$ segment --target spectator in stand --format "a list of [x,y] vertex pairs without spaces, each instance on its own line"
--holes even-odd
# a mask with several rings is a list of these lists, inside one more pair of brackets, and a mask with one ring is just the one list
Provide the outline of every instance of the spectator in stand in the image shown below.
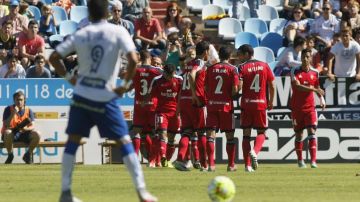
[[6,5],[4,5],[4,0],[0,0],[0,18],[1,18],[9,14],[9,7]]
[[304,13],[306,17],[312,17],[311,14],[311,8],[313,1],[314,0],[284,0],[283,10],[284,16],[286,19],[290,19],[292,15],[293,8],[297,6],[303,7],[302,8]]
[[151,65],[155,67],[163,68],[163,66],[162,59],[160,57],[156,56],[155,56],[153,57],[152,58]]
[[[250,10],[250,14],[252,18],[257,18],[258,16],[256,9],[258,9],[259,3],[261,4],[265,4],[266,2],[266,0],[247,0],[248,5]],[[233,16],[231,17],[238,19],[239,19],[240,12],[239,7],[246,1],[244,0],[233,0],[233,9],[232,7]]]
[[274,70],[275,77],[276,76],[282,76],[289,75],[291,69],[300,65],[301,65],[301,51],[306,48],[306,43],[305,39],[299,36],[295,38],[293,46],[287,48],[282,52],[278,58],[278,62]]
[[123,8],[123,12],[122,14],[123,18],[129,20],[134,23],[136,20],[142,17],[143,11],[144,8],[149,7],[149,3],[148,0],[125,0],[124,3]]
[[[207,66],[210,66],[219,62],[220,62],[219,56],[213,44],[210,43],[209,46],[209,52],[208,57],[206,63]],[[198,32],[196,33],[194,33],[193,38],[194,36],[194,41],[195,45],[202,41],[204,41],[204,35],[202,33]]]
[[312,7],[313,17],[315,19],[320,16],[323,11],[322,8],[324,3],[329,3],[333,6],[333,10],[332,12],[337,18],[341,18],[343,14],[340,8],[340,0],[321,0],[318,2],[316,1],[314,2]]
[[25,31],[27,31],[28,23],[29,23],[28,18],[19,14],[19,1],[15,0],[11,0],[9,4],[9,8],[10,10],[9,15],[6,16],[1,18],[0,21],[1,26],[5,21],[11,21],[13,24],[13,29],[12,34],[15,34],[13,35],[18,36],[20,32]]
[[[330,80],[334,81],[336,77],[355,77],[356,81],[360,81],[360,45],[355,41],[351,39],[351,34],[352,36],[351,30],[349,28],[341,30],[341,42],[339,42],[332,47],[328,59],[328,76]],[[332,71],[332,65],[334,58],[335,60],[334,71]]]
[[143,9],[143,14],[142,18],[136,20],[135,23],[135,44],[138,50],[143,49],[153,48],[157,48],[162,50],[164,49],[166,45],[166,41],[163,39],[162,30],[159,22],[158,19],[152,17],[152,11],[150,7],[147,7]]
[[26,72],[26,78],[51,78],[51,73],[45,66],[46,61],[44,56],[42,55],[37,55],[35,58],[35,65],[32,66],[28,68],[28,69]]
[[17,59],[16,56],[12,55],[8,55],[7,58],[7,63],[4,65],[0,67],[0,78],[21,78],[21,79],[26,77],[26,73],[23,67],[19,64]]
[[53,5],[58,6],[59,6],[65,9],[65,11],[69,14],[72,7],[76,5],[74,4],[73,4],[71,0],[58,0],[57,2],[53,3]]
[[172,64],[176,66],[177,70],[177,73],[180,69],[180,58],[184,57],[181,44],[178,37],[178,33],[176,32],[172,32],[174,33],[169,34],[165,51],[163,53],[163,61],[165,61],[165,64]]
[[41,0],[24,0],[28,5],[35,6],[40,10],[41,10],[44,4]]
[[284,37],[285,35],[288,43],[288,45],[292,45],[296,36],[300,36],[304,38],[308,35],[308,31],[310,30],[310,25],[308,19],[305,17],[303,8],[301,6],[297,5],[293,8],[293,14],[290,20],[286,23],[284,31]]
[[360,18],[359,9],[360,7],[358,2],[356,1],[350,1],[348,5],[350,14],[350,19],[351,27],[352,29],[360,27]]
[[180,25],[182,18],[181,14],[182,10],[181,9],[176,2],[172,2],[167,8],[166,12],[166,16],[163,21],[164,25],[164,30],[165,36],[167,36],[171,33],[176,32],[180,32]]
[[193,40],[193,33],[192,33],[195,28],[194,25],[196,24],[193,24],[190,18],[182,18],[180,26],[180,37],[182,40],[182,46],[185,48],[187,48],[191,46],[194,46],[195,44]]
[[29,8],[29,4],[25,2],[20,2],[19,7],[19,14],[24,16],[29,19],[29,20],[34,19],[34,15],[33,12],[32,12],[27,8]]
[[360,28],[356,28],[352,30],[352,34],[353,38],[356,42],[358,42],[359,45],[360,43]]
[[0,32],[0,60],[2,61],[1,65],[5,63],[6,61],[5,62],[6,57],[10,54],[15,54],[13,55],[18,56],[18,51],[19,50],[15,49],[16,45],[16,37],[11,33],[12,31],[12,27],[13,25],[11,21],[7,21],[3,23],[2,28]]
[[51,7],[50,5],[44,5],[41,10],[42,11],[42,15],[40,19],[40,25],[39,32],[42,36],[47,38],[54,34],[57,34],[53,32],[56,30],[57,23],[56,20],[54,16],[54,12]]
[[333,34],[337,32],[339,32],[340,26],[339,22],[336,17],[336,16],[331,13],[332,9],[332,7],[329,3],[325,3],[323,6],[323,12],[321,16],[316,19],[315,20],[313,24],[312,29],[310,32],[316,36],[317,42],[322,44],[326,47],[331,47],[332,43]]
[[19,46],[20,55],[22,58],[21,62],[22,66],[26,69],[31,65],[34,64],[35,57],[40,54],[44,54],[45,50],[45,43],[43,38],[39,35],[38,36],[39,27],[36,21],[32,19],[29,23],[28,30],[27,32],[22,32],[19,36],[18,46]]
[[123,7],[121,2],[119,1],[114,1],[111,7],[111,18],[109,21],[110,23],[122,26],[128,30],[128,32],[132,35],[134,34],[133,31],[131,31],[130,27],[132,26],[132,22],[131,22],[128,20],[122,19],[121,16]]

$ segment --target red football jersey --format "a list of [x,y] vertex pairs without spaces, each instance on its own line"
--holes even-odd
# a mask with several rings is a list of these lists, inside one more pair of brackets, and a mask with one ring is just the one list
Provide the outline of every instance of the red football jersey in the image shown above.
[[242,90],[241,104],[241,108],[245,109],[260,110],[266,110],[267,106],[267,98],[266,94],[267,90],[267,85],[274,80],[274,76],[272,71],[266,63],[256,60],[250,60],[239,66],[239,78],[243,81]]
[[[298,90],[293,84],[292,86],[292,91],[293,91],[291,99],[291,108],[292,110],[303,111],[311,111],[315,109],[315,105],[314,92],[309,92]],[[317,70],[313,68],[312,68],[307,72],[303,71],[300,66],[296,68],[294,68],[291,72],[291,77],[292,81],[296,80],[300,82],[300,84],[307,86],[312,86],[316,88],[319,87],[319,74]]]
[[200,99],[201,101],[205,100],[204,86],[205,72],[206,67],[204,61],[200,59],[195,59],[188,62],[185,67],[182,74],[183,80],[182,89],[180,97],[182,103],[191,104],[192,102],[192,94],[190,86],[190,82],[189,80],[191,71],[195,70],[197,72],[196,77],[195,86],[196,84],[196,94]]
[[[148,65],[143,65],[136,68],[136,72],[133,81],[135,92],[134,106],[142,104],[140,103],[144,100],[145,96],[148,92],[151,83],[154,78],[155,77],[160,75],[162,71],[162,69],[160,68]],[[154,97],[149,102],[145,103],[144,109],[147,110],[154,111],[156,107],[157,101]]]
[[164,113],[169,112],[175,112],[177,108],[178,99],[179,93],[180,93],[183,80],[182,77],[176,75],[170,80],[165,79],[165,77],[161,75],[154,78],[154,79],[149,90],[149,93],[151,93],[151,96],[157,98],[158,102],[157,109],[156,107],[156,112],[160,112]]
[[207,99],[208,99],[207,107],[207,111],[220,111],[229,112],[233,110],[232,91],[233,86],[235,86],[239,84],[238,72],[236,68],[230,64],[224,63],[217,63],[207,68],[205,82]]

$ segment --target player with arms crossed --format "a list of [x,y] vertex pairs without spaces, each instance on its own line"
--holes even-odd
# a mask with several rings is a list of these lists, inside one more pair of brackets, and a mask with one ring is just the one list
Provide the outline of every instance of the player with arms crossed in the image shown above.
[[[242,63],[239,67],[240,89],[242,89],[241,106],[241,117],[240,124],[243,131],[243,137],[242,146],[246,172],[252,172],[257,169],[258,165],[257,156],[260,151],[265,140],[266,139],[265,132],[268,127],[267,113],[267,109],[272,110],[273,106],[275,87],[274,76],[270,68],[266,63],[253,59],[254,50],[250,45],[246,44],[239,47],[238,51],[240,60]],[[250,138],[252,128],[257,129],[257,134],[253,148],[251,151]],[[269,102],[267,99],[267,87],[269,91]]]
[[[144,176],[138,159],[133,147],[128,131],[127,125],[117,104],[118,97],[128,90],[131,84],[131,80],[134,75],[137,61],[136,49],[129,34],[125,28],[107,23],[106,19],[108,15],[108,1],[98,0],[89,0],[88,4],[89,18],[92,24],[80,30],[70,37],[57,47],[55,52],[51,54],[50,61],[59,75],[64,77],[74,85],[73,100],[70,109],[68,125],[66,132],[69,136],[66,144],[62,161],[62,192],[60,198],[60,202],[69,202],[78,201],[80,200],[72,196],[71,189],[72,174],[74,166],[75,155],[82,137],[89,137],[90,129],[95,125],[98,127],[101,137],[107,138],[115,140],[120,152],[122,153],[123,160],[130,173],[136,188],[140,201],[157,201],[156,197],[153,196],[146,190]],[[61,60],[74,51],[78,54],[79,66],[78,75],[75,79],[67,72]],[[126,54],[128,59],[127,74],[120,87],[116,87],[116,80],[119,74],[120,56],[122,52]]]
[[[206,72],[205,59],[207,58],[209,51],[209,43],[205,41],[201,41],[196,46],[196,58],[187,63],[183,71],[183,80],[184,80],[180,97],[181,130],[181,134],[182,136],[179,143],[179,148],[177,160],[174,165],[177,170],[184,171],[190,170],[185,165],[185,157],[188,149],[190,138],[193,152],[195,161],[193,167],[199,169],[200,167],[199,157],[201,160],[201,167],[207,170],[206,157],[206,139],[204,135],[205,125],[205,103],[206,105],[204,85]],[[198,151],[198,136],[201,138]],[[199,156],[199,149],[201,154]]]
[[[206,109],[207,109],[207,116],[206,120],[207,136],[212,139],[216,139],[216,132],[220,129],[221,132],[225,132],[227,141],[226,148],[228,156],[228,164],[227,171],[236,171],[235,162],[235,152],[236,152],[234,135],[235,129],[235,122],[233,110],[233,98],[238,92],[239,78],[237,68],[228,63],[231,55],[231,49],[223,47],[219,50],[220,63],[215,64],[208,68],[207,70],[205,82],[206,93],[208,101]],[[215,170],[214,153],[213,147],[210,147],[207,151],[208,153],[209,163],[211,170]]]
[[155,157],[152,153],[151,149],[152,145],[152,141],[150,135],[154,132],[153,130],[155,122],[155,111],[157,104],[157,99],[153,98],[145,102],[145,99],[151,84],[152,80],[157,76],[161,75],[162,69],[151,65],[151,55],[146,49],[140,52],[141,65],[136,68],[136,72],[133,81],[133,86],[135,90],[134,114],[133,123],[133,142],[136,154],[138,154],[140,147],[144,148],[145,145],[148,161],[149,159],[149,167],[155,167]]
[[317,145],[316,141],[315,134],[317,123],[317,113],[315,107],[314,92],[319,96],[320,100],[320,105],[324,111],[325,105],[325,101],[323,97],[324,91],[320,88],[319,83],[319,74],[317,70],[311,67],[311,50],[304,49],[301,54],[302,66],[292,69],[291,73],[292,87],[291,107],[292,113],[291,113],[294,131],[295,131],[295,148],[298,160],[298,166],[301,168],[306,168],[306,165],[304,161],[302,156],[303,142],[302,138],[303,136],[303,130],[307,128],[308,135],[309,149],[311,160],[311,168],[317,168],[316,159],[316,151]]
[[168,167],[168,162],[171,158],[174,151],[170,148],[167,148],[167,142],[173,142],[176,134],[180,126],[180,121],[178,109],[178,98],[181,91],[182,81],[183,81],[182,77],[176,75],[176,69],[175,65],[171,64],[166,64],[164,67],[163,75],[155,77],[151,84],[149,91],[149,95],[156,98],[158,100],[158,104],[156,110],[156,131],[160,137],[160,142],[156,143],[158,148],[160,148],[161,161],[162,167]]

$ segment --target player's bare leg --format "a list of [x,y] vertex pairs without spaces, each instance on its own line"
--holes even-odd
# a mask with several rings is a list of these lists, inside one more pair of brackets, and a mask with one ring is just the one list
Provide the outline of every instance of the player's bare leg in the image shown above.
[[302,141],[303,136],[303,132],[302,130],[300,131],[295,132],[295,149],[297,157],[298,163],[298,167],[301,168],[306,168],[306,165],[303,159],[302,153],[303,147],[303,139]]
[[23,161],[27,164],[31,164],[32,162],[32,157],[31,159],[34,150],[38,145],[40,141],[40,136],[39,132],[35,131],[31,131],[30,136],[30,141],[29,145],[28,150],[23,156]]
[[[168,136],[168,140],[166,152],[166,158],[167,162],[170,162],[171,159],[175,151],[175,139],[176,133],[170,133],[169,131]],[[168,163],[168,167],[173,167],[171,163],[170,164]]]
[[251,128],[244,128],[243,131],[243,137],[242,144],[243,156],[245,167],[245,171],[248,172],[252,172],[254,171],[251,165],[251,161],[249,153],[250,153],[251,149],[250,140],[251,132]]
[[198,132],[198,139],[199,137],[198,144],[199,153],[200,157],[201,169],[207,169],[208,165],[207,164],[207,154],[206,141],[207,143],[206,135],[205,133],[201,133],[199,134]]
[[227,171],[231,172],[236,171],[235,160],[236,150],[236,146],[234,136],[234,132],[227,132],[226,135],[227,142],[226,146],[226,150],[228,155],[228,164]]
[[215,130],[207,130],[207,153],[209,164],[208,172],[209,171],[215,171],[215,162],[214,158],[215,144],[216,133]]
[[249,154],[252,161],[252,168],[255,170],[257,170],[258,166],[258,161],[257,157],[259,152],[261,151],[262,147],[263,144],[266,138],[265,134],[265,130],[264,129],[261,129],[257,130],[257,136],[255,140],[253,150],[251,150]]
[[309,150],[311,161],[311,168],[317,168],[316,158],[317,146],[317,140],[315,134],[316,129],[312,127],[307,129],[308,131],[308,144]]

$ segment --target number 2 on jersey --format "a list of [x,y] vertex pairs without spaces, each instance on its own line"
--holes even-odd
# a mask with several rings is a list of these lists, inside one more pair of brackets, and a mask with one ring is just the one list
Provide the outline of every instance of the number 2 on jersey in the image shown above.
[[222,94],[222,93],[223,78],[222,77],[218,75],[218,76],[215,77],[216,81],[217,79],[218,81],[215,91],[215,94]]
[[259,86],[260,81],[259,76],[260,78],[259,74],[256,74],[251,84],[250,89],[253,90],[257,93],[260,91],[260,84]]

